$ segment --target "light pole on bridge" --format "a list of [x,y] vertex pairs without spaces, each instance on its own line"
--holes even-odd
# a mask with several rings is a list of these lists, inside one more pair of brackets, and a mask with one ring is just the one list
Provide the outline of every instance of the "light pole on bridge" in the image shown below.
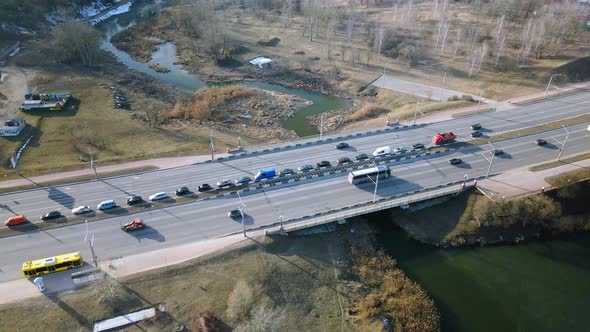
[[569,137],[569,132],[566,127],[562,125],[562,127],[566,132],[566,136],[563,142],[561,142],[555,138],[552,137],[552,139],[562,145],[562,146],[559,151],[556,161],[559,161],[565,148],[565,146]]

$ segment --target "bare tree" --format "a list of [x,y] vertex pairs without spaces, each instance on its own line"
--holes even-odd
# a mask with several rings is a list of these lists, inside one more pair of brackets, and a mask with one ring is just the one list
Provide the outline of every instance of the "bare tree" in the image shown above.
[[463,30],[462,27],[459,26],[457,29],[456,37],[454,41],[453,54],[453,55],[452,59],[455,60],[457,53],[461,45],[462,38],[463,34]]
[[59,62],[70,63],[80,63],[85,66],[95,66],[98,61],[99,46],[100,40],[100,35],[90,24],[83,22],[73,22],[61,25],[52,32],[54,39],[54,44],[56,52],[56,57]]

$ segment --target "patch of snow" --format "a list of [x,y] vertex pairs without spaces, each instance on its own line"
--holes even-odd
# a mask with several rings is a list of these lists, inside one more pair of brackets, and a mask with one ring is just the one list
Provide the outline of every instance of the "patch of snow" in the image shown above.
[[91,25],[95,25],[113,16],[114,16],[125,13],[130,11],[130,8],[132,4],[131,2],[128,2],[112,10],[97,18],[90,20]]
[[108,6],[103,4],[101,0],[94,0],[90,5],[86,6],[83,7],[79,9],[79,15],[83,18],[88,18],[96,15],[110,7],[110,3]]
[[272,62],[272,61],[270,58],[261,56],[253,59],[250,61],[248,62],[251,64],[256,65],[260,68],[263,68],[263,65]]

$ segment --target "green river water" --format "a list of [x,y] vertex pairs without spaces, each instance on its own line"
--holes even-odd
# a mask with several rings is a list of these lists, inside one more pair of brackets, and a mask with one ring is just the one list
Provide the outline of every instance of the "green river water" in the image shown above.
[[421,284],[435,301],[441,313],[443,331],[590,331],[590,234],[577,234],[556,239],[521,244],[457,249],[440,249],[422,244],[409,238],[404,231],[392,225],[384,225],[380,221],[377,241],[386,252],[397,260],[400,267],[413,280]]

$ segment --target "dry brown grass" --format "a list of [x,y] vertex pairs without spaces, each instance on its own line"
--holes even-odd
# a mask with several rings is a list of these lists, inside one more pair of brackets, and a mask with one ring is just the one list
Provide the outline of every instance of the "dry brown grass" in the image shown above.
[[391,110],[386,107],[373,103],[369,103],[364,105],[358,110],[354,112],[350,115],[350,119],[354,121],[362,120],[375,117],[385,113],[389,113]]
[[175,118],[202,120],[223,120],[219,111],[225,104],[239,99],[253,96],[257,93],[256,89],[241,86],[231,85],[227,86],[202,88],[193,94],[193,99],[186,102],[178,101],[170,113],[170,117]]

